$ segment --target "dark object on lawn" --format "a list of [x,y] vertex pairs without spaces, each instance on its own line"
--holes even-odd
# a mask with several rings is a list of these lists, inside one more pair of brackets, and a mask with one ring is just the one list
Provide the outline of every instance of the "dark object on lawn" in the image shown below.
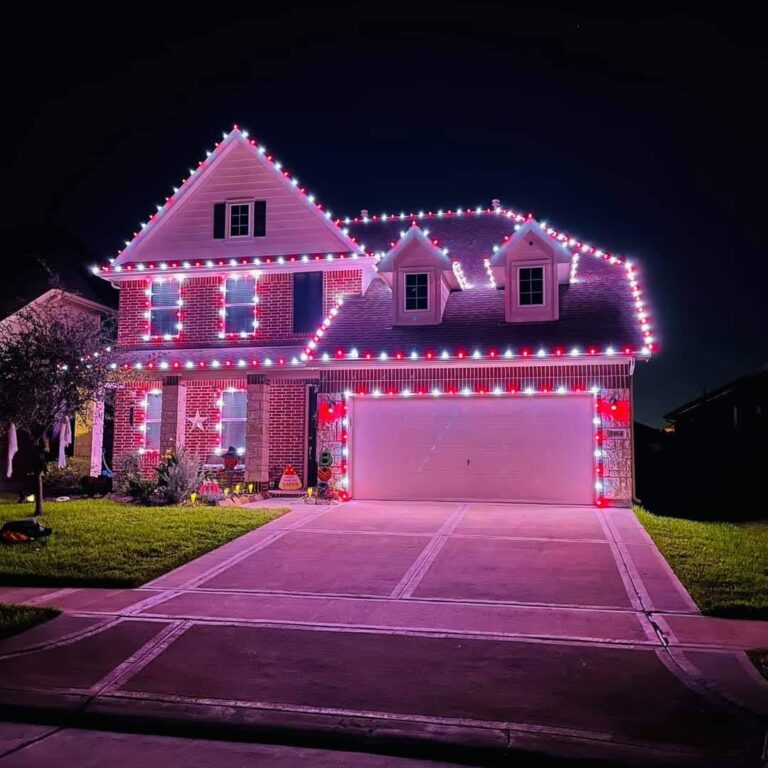
[[49,536],[52,532],[51,528],[44,527],[39,521],[33,518],[11,521],[4,524],[0,530],[0,541],[7,543],[18,543],[34,541]]
[[81,488],[84,495],[89,496],[99,495],[103,496],[112,491],[112,478],[103,475],[98,477],[86,476],[82,477],[80,481]]

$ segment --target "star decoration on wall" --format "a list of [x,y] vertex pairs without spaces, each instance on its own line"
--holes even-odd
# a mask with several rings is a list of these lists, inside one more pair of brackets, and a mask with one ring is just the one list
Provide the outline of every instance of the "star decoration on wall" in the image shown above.
[[190,424],[192,430],[197,429],[204,432],[204,424],[208,417],[202,417],[198,409],[193,417],[187,417],[187,420]]

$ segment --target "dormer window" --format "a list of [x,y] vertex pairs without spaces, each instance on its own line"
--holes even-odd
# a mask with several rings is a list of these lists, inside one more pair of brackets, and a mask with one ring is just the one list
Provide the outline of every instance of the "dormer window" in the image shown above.
[[423,311],[429,309],[429,277],[428,273],[405,273],[405,311]]
[[247,237],[250,233],[250,211],[251,207],[250,203],[234,203],[229,205],[229,237]]
[[535,266],[533,267],[520,267],[518,271],[518,279],[519,301],[519,306],[544,306],[544,266]]

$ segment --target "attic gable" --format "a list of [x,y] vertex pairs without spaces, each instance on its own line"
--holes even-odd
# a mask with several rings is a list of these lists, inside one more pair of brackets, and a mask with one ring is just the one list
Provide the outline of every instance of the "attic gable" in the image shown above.
[[[118,256],[115,264],[170,259],[252,257],[321,253],[358,252],[359,248],[299,186],[297,180],[293,179],[241,130],[233,129],[208,157]],[[214,205],[238,201],[263,201],[266,207],[266,226],[263,236],[214,239]]]

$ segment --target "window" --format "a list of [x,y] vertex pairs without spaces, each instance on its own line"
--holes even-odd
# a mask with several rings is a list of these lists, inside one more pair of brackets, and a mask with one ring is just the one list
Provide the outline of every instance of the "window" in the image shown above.
[[314,333],[323,322],[323,272],[306,272],[293,274],[293,333]]
[[229,206],[229,237],[243,237],[249,235],[250,203],[236,203]]
[[519,306],[540,306],[544,304],[544,267],[521,267],[518,272],[519,278]]
[[234,447],[238,455],[242,456],[245,452],[246,436],[247,392],[243,390],[228,390],[222,393],[220,404],[221,408],[221,453],[226,452],[230,447]]
[[143,428],[144,432],[144,450],[156,452],[160,450],[160,433],[162,402],[162,392],[153,390],[147,393],[145,404],[145,419]]
[[222,310],[224,321],[221,337],[231,334],[245,337],[253,333],[258,326],[254,312],[254,306],[256,302],[256,279],[252,276],[234,276],[226,279],[223,287],[224,295],[224,306]]
[[175,280],[158,280],[151,283],[150,296],[150,336],[160,336],[167,339],[178,334],[181,328],[179,317],[179,308],[181,304],[179,283]]
[[414,273],[405,275],[405,311],[426,310],[429,308],[428,292],[429,276],[427,273]]

